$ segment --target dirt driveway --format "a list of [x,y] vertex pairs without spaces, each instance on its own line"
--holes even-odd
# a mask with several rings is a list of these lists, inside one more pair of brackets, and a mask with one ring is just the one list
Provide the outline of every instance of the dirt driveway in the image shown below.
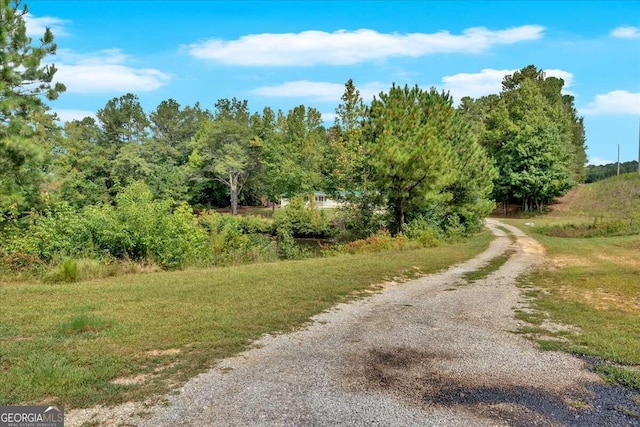
[[[261,339],[252,350],[222,361],[213,369],[192,379],[175,394],[167,396],[166,404],[148,408],[133,403],[114,408],[72,411],[67,415],[67,425],[80,425],[84,422],[100,425],[190,426],[423,426],[569,425],[594,426],[640,425],[640,419],[633,417],[640,409],[625,389],[605,385],[580,359],[563,353],[538,351],[532,343],[514,332],[520,326],[513,316],[513,308],[524,304],[514,280],[519,275],[543,260],[543,247],[517,229],[488,219],[488,226],[496,236],[489,249],[474,259],[441,273],[386,288],[383,292],[333,309],[314,318],[310,326],[294,333]],[[470,283],[463,279],[464,273],[475,270],[509,249],[514,251],[509,260],[498,270],[485,279]],[[514,243],[498,226],[511,232],[517,239]]]

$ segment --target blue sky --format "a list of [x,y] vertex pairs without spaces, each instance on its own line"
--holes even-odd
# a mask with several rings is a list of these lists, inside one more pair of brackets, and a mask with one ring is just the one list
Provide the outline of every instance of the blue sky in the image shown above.
[[640,112],[640,1],[465,1],[356,1],[275,2],[265,1],[101,1],[29,0],[28,28],[35,41],[47,25],[53,29],[59,52],[52,60],[59,69],[56,79],[66,84],[68,91],[50,105],[64,120],[92,115],[110,99],[130,92],[136,94],[147,112],[154,110],[161,101],[172,98],[184,106],[199,103],[210,110],[218,98],[248,99],[251,111],[260,111],[266,106],[286,111],[300,104],[317,108],[330,124],[345,83],[351,77],[367,101],[393,83],[448,90],[456,100],[465,95],[476,97],[499,92],[502,77],[531,63],[565,80],[565,92],[574,94],[579,112],[585,119],[589,159],[593,164],[615,161],[618,143],[623,161],[637,159]]

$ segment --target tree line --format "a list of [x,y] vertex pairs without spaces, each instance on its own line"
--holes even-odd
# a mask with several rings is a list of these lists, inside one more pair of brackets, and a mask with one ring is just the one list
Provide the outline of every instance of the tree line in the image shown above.
[[365,237],[384,227],[398,233],[419,223],[452,234],[465,234],[479,229],[483,218],[499,203],[519,203],[525,211],[539,209],[585,178],[585,138],[582,118],[578,116],[571,95],[562,94],[563,79],[548,77],[533,64],[504,77],[501,93],[474,99],[465,96],[457,107],[448,92],[395,85],[366,104],[352,80],[348,80],[332,126],[325,126],[319,110],[302,104],[286,111],[267,108],[252,112],[246,99],[218,99],[210,110],[199,104],[183,106],[173,99],[162,101],[153,111],[145,112],[136,94],[128,93],[110,100],[92,116],[59,125],[45,100],[54,101],[66,87],[52,83],[56,67],[41,62],[57,50],[49,29],[35,46],[26,34],[24,19],[27,9],[18,1],[3,0],[1,7],[0,62],[0,227],[25,225],[30,215],[62,203],[78,211],[90,206],[113,205],[125,186],[144,182],[152,198],[207,208],[229,206],[235,214],[239,205],[275,204],[281,198],[321,191],[346,202],[345,223],[355,237]]
[[[596,182],[611,177],[618,175],[618,163],[608,163],[610,164],[598,165],[588,165],[586,168],[586,177],[585,182],[588,183]],[[635,161],[621,162],[619,165],[619,173],[622,174],[637,172],[638,170],[638,162],[634,160]]]

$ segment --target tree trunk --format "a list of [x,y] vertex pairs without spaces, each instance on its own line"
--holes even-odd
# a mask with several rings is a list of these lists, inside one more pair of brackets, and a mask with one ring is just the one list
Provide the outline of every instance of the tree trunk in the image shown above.
[[229,178],[230,188],[230,199],[231,205],[232,215],[237,215],[238,199],[238,177],[230,174]]
[[402,232],[405,221],[405,199],[406,198],[402,197],[398,200],[398,207],[397,205],[398,210],[397,215],[397,223],[398,221],[396,234]]

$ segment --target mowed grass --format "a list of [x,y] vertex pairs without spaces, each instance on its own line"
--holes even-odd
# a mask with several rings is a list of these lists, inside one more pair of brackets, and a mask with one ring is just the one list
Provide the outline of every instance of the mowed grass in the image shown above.
[[[550,236],[536,232],[537,229],[584,222],[588,213],[594,218],[620,219],[627,221],[638,213],[627,211],[640,205],[640,177],[623,177],[580,187],[566,198],[567,204],[549,216],[518,220],[506,220],[533,236],[546,248],[549,263],[546,267],[527,276],[521,281],[528,289],[528,295],[532,297],[532,306],[549,316],[551,320],[576,327],[576,332],[560,332],[538,335],[543,348],[563,350],[596,357],[599,361],[594,368],[606,379],[640,391],[640,301],[640,235],[578,238]],[[629,192],[627,199],[615,208],[614,199],[620,198],[622,190]],[[537,323],[541,323],[544,316],[533,316]],[[525,222],[534,222],[534,227],[523,226]],[[531,328],[539,333],[540,328]]]
[[0,404],[64,404],[68,408],[88,407],[97,404],[113,404],[159,396],[193,376],[213,366],[217,360],[243,350],[263,334],[289,331],[304,324],[312,316],[340,302],[363,295],[385,280],[410,277],[437,271],[474,256],[487,248],[492,236],[485,231],[472,240],[428,249],[292,261],[223,268],[142,274],[68,284],[1,284],[0,292]]

